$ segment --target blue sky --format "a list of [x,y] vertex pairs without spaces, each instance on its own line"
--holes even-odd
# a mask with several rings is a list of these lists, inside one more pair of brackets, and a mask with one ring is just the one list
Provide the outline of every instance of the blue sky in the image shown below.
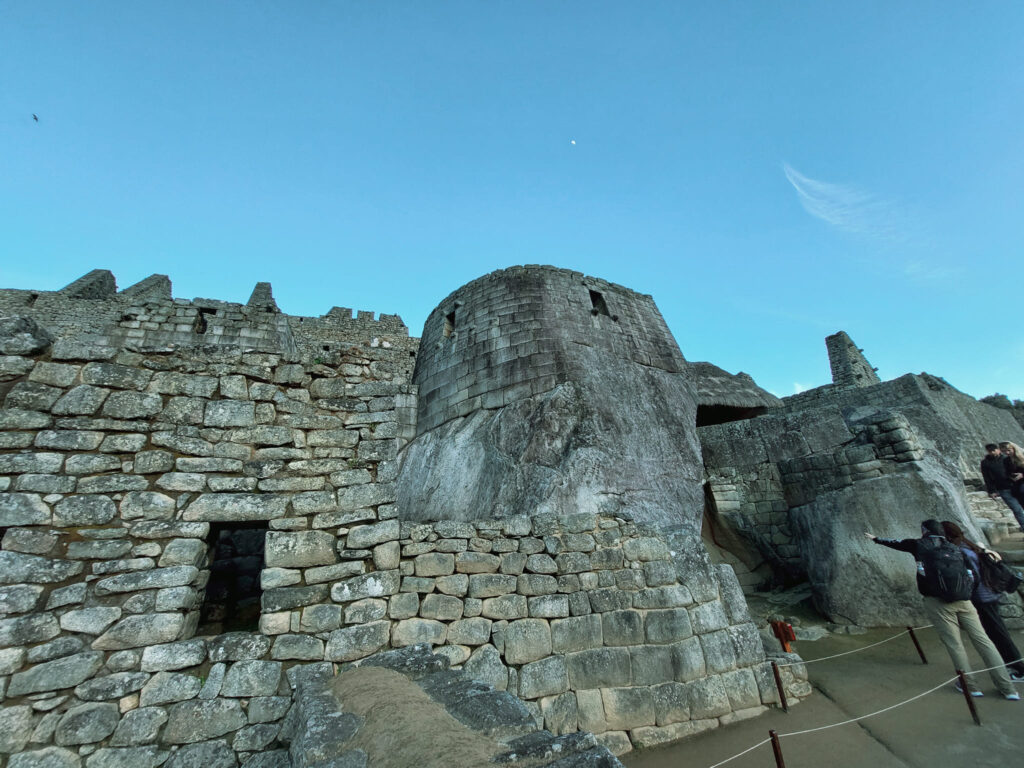
[[522,263],[548,263],[586,272],[653,295],[687,358],[747,372],[780,396],[830,380],[823,337],[845,328],[885,378],[928,370],[976,397],[998,391],[1024,399],[1024,56],[1024,4],[936,2],[536,2],[0,2],[0,286],[56,290],[93,267],[110,268],[124,287],[156,271],[171,275],[176,296],[245,300],[256,281],[269,281],[284,312],[319,315],[336,305],[400,314],[416,336],[430,310],[454,288],[494,269]]

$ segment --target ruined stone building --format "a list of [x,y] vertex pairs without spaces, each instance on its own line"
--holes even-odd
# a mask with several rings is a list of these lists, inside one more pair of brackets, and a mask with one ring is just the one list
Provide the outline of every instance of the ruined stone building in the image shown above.
[[[411,675],[408,657],[380,653],[404,648],[447,670],[416,680],[454,715],[497,738],[566,739],[588,754],[664,743],[763,712],[777,697],[761,635],[748,614],[744,590],[809,581],[819,609],[839,624],[904,624],[917,607],[905,563],[862,543],[861,531],[907,535],[922,517],[952,518],[993,542],[1009,529],[1013,517],[977,492],[980,445],[992,439],[1024,440],[1011,411],[978,402],[926,373],[883,382],[844,332],[826,340],[834,384],[779,400],[746,376],[685,359],[650,296],[569,270],[527,265],[490,273],[440,301],[416,340],[398,317],[334,308],[318,318],[282,314],[264,282],[246,304],[172,298],[170,280],[158,274],[120,292],[110,272],[93,271],[59,291],[0,290],[0,766],[242,765],[257,768],[311,765],[359,731],[359,718],[331,731],[334,747],[314,732],[326,697],[311,691],[348,664],[382,659]],[[790,696],[807,696],[806,674],[800,665],[784,668]],[[346,758],[365,764],[365,753],[350,748]]]

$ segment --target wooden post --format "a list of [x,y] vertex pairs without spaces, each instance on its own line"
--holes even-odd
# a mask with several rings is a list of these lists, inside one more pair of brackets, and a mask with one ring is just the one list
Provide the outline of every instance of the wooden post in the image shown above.
[[778,665],[774,660],[771,664],[776,684],[780,699],[780,703],[784,711],[788,713],[788,704],[787,700]]
[[928,661],[912,627],[908,626],[907,629],[917,651],[923,664],[928,664]]
[[785,768],[785,764],[779,739],[776,730],[770,730],[769,733],[770,738],[777,768]]
[[973,719],[976,725],[980,726],[981,722],[975,706],[967,680],[963,670],[956,670],[959,680],[959,684],[964,696]]

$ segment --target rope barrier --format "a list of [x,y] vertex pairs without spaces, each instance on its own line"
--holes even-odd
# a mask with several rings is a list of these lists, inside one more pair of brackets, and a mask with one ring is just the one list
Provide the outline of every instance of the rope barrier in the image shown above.
[[764,739],[745,750],[726,759],[708,767],[709,768],[717,768],[762,746],[769,743],[770,739]]
[[[907,699],[867,714],[823,726],[785,733],[778,733],[776,738],[783,738],[804,735],[847,725],[891,711],[935,692],[959,679],[957,675]],[[803,663],[811,663],[835,658],[868,649],[880,645],[910,632],[909,628],[893,636],[867,646],[849,651],[803,662],[795,662],[779,666],[793,666]],[[718,768],[770,742],[772,739],[765,739],[736,754],[712,765],[707,768]],[[965,672],[966,676],[990,672],[1001,667],[1005,668],[1007,662],[997,665],[982,669]],[[912,629],[923,629],[930,628],[934,625],[926,625]]]
[[958,679],[957,675],[927,690],[910,698],[874,712],[829,725],[808,729],[786,733],[780,733],[779,738],[783,737],[796,736],[829,729],[845,725],[875,716],[894,709],[921,698],[946,686]]
[[[881,645],[904,635],[909,634],[909,630],[905,630],[897,634],[872,644],[848,651],[839,653],[824,657],[796,662],[791,662],[783,664],[778,664],[778,668],[810,664],[856,653]],[[927,625],[920,627],[916,627],[913,629],[921,629],[930,628],[934,625]]]

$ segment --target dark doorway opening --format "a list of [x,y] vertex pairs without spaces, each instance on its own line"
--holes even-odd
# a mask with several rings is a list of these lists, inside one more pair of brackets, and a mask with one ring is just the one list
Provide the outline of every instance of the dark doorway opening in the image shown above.
[[248,522],[240,524],[212,524],[209,539],[210,575],[201,612],[197,634],[220,634],[233,631],[258,631],[261,606],[260,576],[264,565],[264,552],[267,523]]
[[766,412],[767,408],[763,406],[751,407],[742,407],[723,405],[698,405],[696,419],[696,426],[700,427],[754,418]]

